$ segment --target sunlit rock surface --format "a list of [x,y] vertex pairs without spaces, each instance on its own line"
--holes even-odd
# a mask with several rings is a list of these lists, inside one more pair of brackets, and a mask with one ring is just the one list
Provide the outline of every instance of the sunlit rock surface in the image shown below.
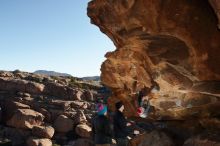
[[195,117],[201,119],[219,116],[220,112],[219,108],[220,104],[219,100],[220,94],[220,32],[218,28],[219,8],[219,2],[216,0],[192,0],[188,1],[182,0],[169,0],[167,1],[155,0],[94,0],[88,4],[88,15],[91,19],[91,22],[99,27],[101,31],[107,35],[114,43],[117,48],[115,51],[106,53],[107,60],[102,64],[102,73],[101,78],[103,83],[112,89],[113,94],[109,101],[112,108],[115,101],[122,100],[126,105],[126,114],[129,116],[136,116],[136,107],[134,103],[135,97],[130,94],[140,91],[145,86],[150,88],[156,81],[160,87],[160,91],[151,95],[150,103],[156,109],[152,115],[154,119],[163,119],[170,120],[174,119],[181,120]]

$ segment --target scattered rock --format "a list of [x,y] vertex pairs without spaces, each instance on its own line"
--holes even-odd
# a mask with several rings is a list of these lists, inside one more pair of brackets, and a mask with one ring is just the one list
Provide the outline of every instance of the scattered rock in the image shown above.
[[50,103],[54,105],[59,106],[61,109],[66,110],[71,107],[70,106],[70,105],[72,101],[58,100],[52,100]]
[[80,124],[76,126],[75,130],[78,135],[85,138],[90,138],[91,136],[91,131],[92,131],[91,127],[86,124]]
[[0,78],[0,90],[13,91],[28,92],[26,93],[40,94],[44,91],[44,87],[45,87],[43,84],[37,83],[30,81],[23,80],[19,79],[12,79]]
[[39,94],[40,94],[44,91],[45,85],[39,83],[33,82],[28,82],[26,86],[26,90],[28,93]]
[[23,97],[31,97],[31,94],[22,92],[18,92],[17,95]]
[[73,97],[74,100],[80,100],[84,97],[81,96],[83,96],[83,92],[79,90],[77,91],[76,92]]
[[52,146],[52,141],[49,139],[43,138],[45,139],[40,139],[31,137],[29,138],[28,138],[27,142],[26,140],[27,146]]
[[49,126],[34,126],[32,129],[32,131],[33,135],[41,138],[47,138],[51,139],[53,136],[55,131],[53,127]]
[[76,124],[88,122],[87,121],[85,114],[80,110],[77,112],[75,119],[74,117],[74,123]]
[[89,101],[94,101],[93,93],[89,90],[86,90],[84,93],[84,97],[83,95],[82,100]]
[[[89,101],[93,101],[93,92],[77,86],[68,86],[71,79],[62,77],[55,79],[55,78],[40,76],[34,74],[17,71],[9,74],[0,72],[0,108],[0,122],[7,125],[9,127],[0,126],[0,143],[5,136],[11,140],[12,140],[12,145],[25,145],[25,143],[29,146],[52,146],[51,137],[55,143],[58,141],[63,144],[67,144],[69,140],[69,137],[74,138],[78,138],[78,136],[85,138],[91,138],[91,127],[88,126],[89,124],[86,117],[90,118],[93,109]],[[71,144],[82,145],[88,145],[92,143],[89,139],[83,139]],[[52,123],[54,127],[45,125],[45,123]]]
[[12,100],[7,99],[9,100],[5,100],[5,102],[3,104],[4,116],[4,120],[6,121],[10,119],[16,110],[21,109],[30,109],[30,106],[19,102],[14,101],[11,99]]
[[60,97],[64,97],[62,98],[67,99],[69,98],[68,95],[69,97],[67,90],[68,89],[64,86],[58,83],[50,82],[45,84],[46,85],[45,88],[45,93],[53,96]]
[[71,107],[77,109],[87,109],[88,108],[88,104],[84,101],[76,101],[78,100],[74,101],[71,103]]
[[57,132],[65,133],[73,130],[73,124],[74,126],[73,120],[68,118],[68,117],[64,115],[60,115],[55,121],[54,123],[54,127]]
[[43,108],[39,108],[35,109],[35,110],[45,116],[45,120],[44,118],[45,122],[46,122],[50,123],[52,118],[51,115],[51,113],[45,109]]
[[31,129],[34,127],[32,126],[37,126],[42,124],[43,122],[44,116],[42,114],[30,109],[19,109],[17,110],[16,110],[11,119],[7,121],[7,125],[17,128]]

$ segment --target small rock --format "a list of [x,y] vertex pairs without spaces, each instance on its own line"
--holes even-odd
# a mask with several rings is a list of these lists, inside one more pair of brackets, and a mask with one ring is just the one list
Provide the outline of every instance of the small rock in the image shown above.
[[85,114],[80,110],[77,112],[75,119],[74,117],[74,123],[76,124],[88,122],[87,121]]
[[51,113],[45,109],[43,108],[39,108],[35,110],[37,111],[45,116],[45,121],[49,123],[51,122],[51,117],[52,119],[51,114]]
[[54,133],[54,128],[50,126],[34,126],[32,130],[33,135],[41,138],[47,138],[51,139],[53,137]]
[[84,95],[82,99],[86,101],[94,101],[93,93],[89,90],[86,90],[84,93]]
[[86,124],[80,124],[76,126],[75,130],[78,135],[85,138],[90,138],[91,136],[91,131],[92,131],[91,127]]
[[28,93],[20,92],[18,92],[17,95],[23,97],[30,97],[32,96]]
[[81,100],[83,95],[83,92],[79,90],[75,93],[74,98],[74,100]]
[[65,133],[70,131],[73,130],[73,124],[74,126],[73,120],[68,118],[68,117],[64,115],[60,115],[55,121],[54,123],[54,127],[57,132]]
[[26,141],[27,145],[28,146],[52,146],[52,141],[49,139],[43,138],[45,139],[40,139],[31,137]]
[[87,109],[88,107],[88,106],[87,102],[81,101],[74,101],[71,103],[71,107],[77,109]]

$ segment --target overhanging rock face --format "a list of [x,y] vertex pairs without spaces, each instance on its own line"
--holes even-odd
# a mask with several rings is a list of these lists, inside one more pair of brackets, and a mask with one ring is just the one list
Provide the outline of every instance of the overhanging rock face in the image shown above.
[[220,30],[220,1],[218,0],[209,0],[209,1],[213,8],[218,18],[218,27]]
[[218,28],[219,6],[218,2],[214,0],[210,0],[211,4],[206,0],[165,0],[93,0],[88,4],[88,15],[91,19],[91,22],[99,27],[101,31],[107,35],[114,43],[117,48],[114,52],[110,52],[105,55],[107,59],[102,65],[102,73],[101,78],[103,83],[112,89],[113,95],[109,100],[111,106],[118,100],[122,100],[126,105],[127,116],[132,116],[136,115],[135,97],[131,94],[139,91],[145,86],[150,88],[155,82],[159,84],[161,90],[157,93],[151,94],[152,99],[149,101],[154,108],[154,118],[175,119],[184,119],[192,117],[198,117],[205,118],[220,115],[220,109],[219,111],[220,101],[220,32]]

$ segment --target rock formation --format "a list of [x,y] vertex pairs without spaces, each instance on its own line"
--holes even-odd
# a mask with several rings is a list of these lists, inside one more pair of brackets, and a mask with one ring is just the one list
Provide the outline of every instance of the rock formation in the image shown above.
[[129,0],[92,0],[88,6],[88,15],[91,19],[91,22],[99,27],[101,31],[107,35],[114,43],[117,48],[115,51],[106,54],[107,59],[102,65],[102,73],[101,78],[103,83],[112,89],[114,96],[110,99],[110,105],[119,99],[125,102],[128,116],[132,116],[136,115],[136,108],[133,102],[134,98],[131,94],[141,90],[144,86],[150,88],[153,84],[158,83],[161,90],[157,93],[153,94],[150,103],[156,109],[156,118],[175,119],[182,119],[193,116],[206,117],[208,116],[219,115],[218,109],[220,88],[220,60],[219,56],[220,44],[220,32],[217,27],[219,12],[219,4],[216,0],[210,1],[215,9],[214,12],[209,2],[205,0],[203,1],[198,0],[186,1],[182,0],[178,1],[174,0],[165,1]]
[[217,0],[209,0],[209,1],[213,8],[218,18],[218,27],[220,30],[220,2]]
[[[77,80],[73,77],[60,77],[41,75],[17,71],[13,72],[0,71],[0,144],[7,143],[10,145],[15,145],[42,146],[50,146],[57,143],[62,145],[66,145],[71,141],[75,142],[71,146],[79,145],[82,143],[92,144],[91,137],[91,118],[96,113],[95,102],[98,98],[104,96],[98,92],[101,87],[82,80]],[[9,142],[6,142],[8,138]]]
[[[115,51],[109,52],[105,55],[106,59],[101,68],[102,73],[101,78],[102,82],[112,90],[113,94],[108,101],[110,106],[114,111],[114,103],[121,99],[124,103],[127,117],[137,117],[137,93],[145,87],[149,89],[159,84],[159,92],[149,94],[150,98],[150,103],[153,108],[152,112],[149,114],[148,119],[166,121],[166,132],[171,133],[175,138],[180,137],[184,139],[197,134],[204,130],[217,130],[219,126],[220,108],[220,36],[219,24],[220,22],[220,2],[217,0],[192,0],[188,1],[182,0],[169,0],[165,1],[159,0],[94,0],[88,3],[88,15],[91,19],[91,22],[99,27],[101,32],[105,33],[113,42],[116,47]],[[196,138],[198,145],[204,140]],[[190,145],[194,139],[193,138],[185,143]],[[206,135],[206,140],[213,141]],[[182,131],[180,133],[174,131]]]
[[[131,146],[152,145],[158,146],[161,144],[169,146],[176,145],[192,146],[195,145],[219,145],[220,101],[220,29],[220,2],[217,0],[175,0],[92,0],[88,5],[88,15],[91,19],[91,22],[99,27],[101,31],[107,35],[113,42],[117,49],[106,54],[107,59],[102,65],[102,73],[101,78],[102,82],[112,90],[113,94],[108,100],[109,105],[114,111],[114,103],[121,99],[125,104],[126,115],[134,119],[146,132],[142,135],[134,138],[131,142]],[[9,138],[13,145],[22,145],[26,144],[31,146],[36,145],[50,146],[57,142],[62,145],[69,145],[73,146],[84,145],[92,146],[91,135],[91,119],[95,111],[95,104],[93,101],[97,99],[98,95],[97,91],[100,87],[79,81],[71,77],[51,77],[21,72],[20,71],[6,72],[0,71],[0,143],[4,137]],[[145,87],[149,89],[157,85],[160,89],[159,92],[149,94],[150,98],[150,103],[153,109],[146,119],[137,118],[137,99],[136,94]],[[155,122],[149,122],[150,119]]]

